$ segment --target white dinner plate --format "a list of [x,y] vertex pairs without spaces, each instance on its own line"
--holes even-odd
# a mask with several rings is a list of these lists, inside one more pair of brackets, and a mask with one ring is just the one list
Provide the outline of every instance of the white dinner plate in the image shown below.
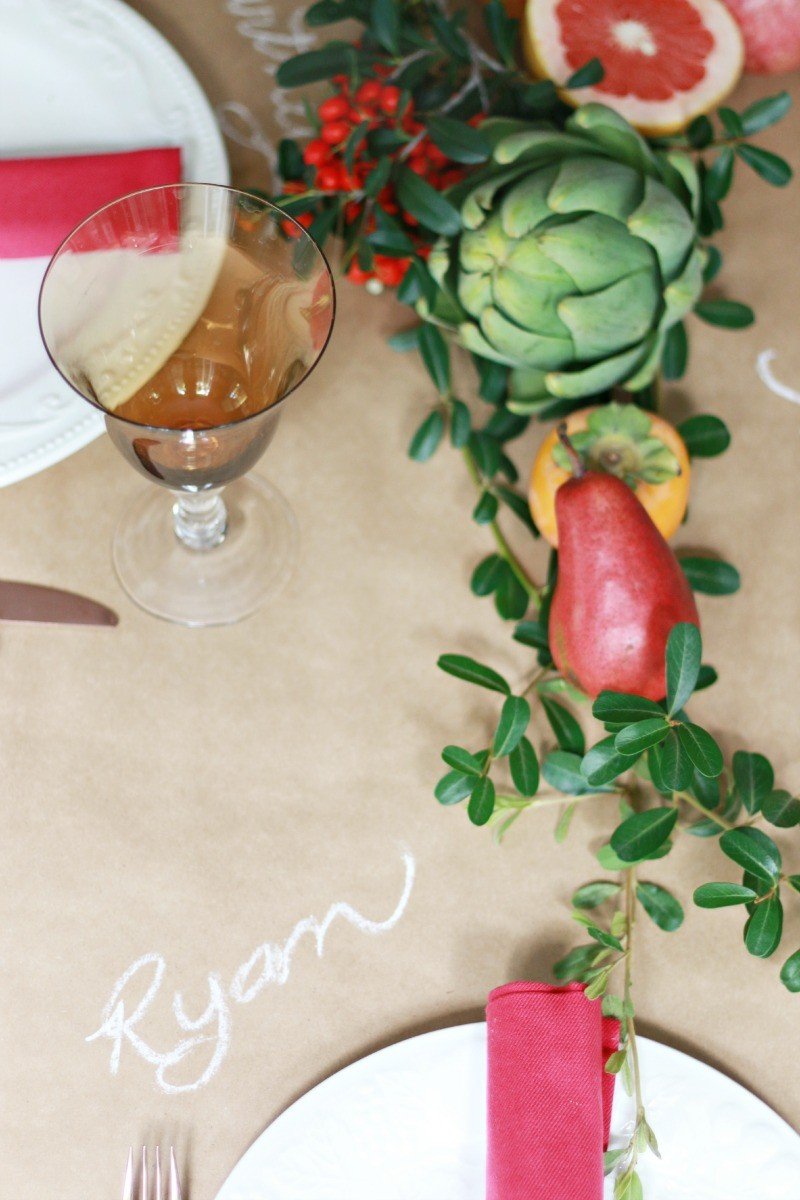
[[[484,1200],[486,1047],[484,1023],[449,1028],[406,1040],[360,1060],[321,1083],[278,1117],[246,1152],[219,1193],[217,1200]],[[660,1143],[661,1162],[649,1155],[640,1162],[647,1200],[798,1200],[800,1196],[800,1138],[778,1115],[744,1088],[708,1066],[676,1050],[647,1039],[639,1040],[647,1112]],[[619,1086],[614,1103],[611,1146],[623,1144],[633,1116],[632,1104]],[[608,1180],[605,1194],[610,1200],[613,1184]]]
[[[224,146],[213,112],[197,81],[174,49],[149,23],[119,0],[0,0],[0,157],[133,149],[163,144],[182,147],[184,179],[220,183],[230,182]],[[48,467],[89,443],[103,430],[103,418],[69,389],[51,365],[40,342],[37,318],[38,290],[48,259],[0,260],[0,487]]]

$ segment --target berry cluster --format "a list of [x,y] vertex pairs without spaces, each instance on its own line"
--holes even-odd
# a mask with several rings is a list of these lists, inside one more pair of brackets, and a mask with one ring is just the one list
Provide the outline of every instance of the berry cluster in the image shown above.
[[[309,189],[342,198],[343,228],[353,230],[358,238],[376,229],[375,206],[400,223],[414,242],[417,253],[426,258],[430,247],[416,232],[418,220],[400,205],[391,178],[370,202],[364,192],[364,185],[379,162],[369,147],[368,134],[379,129],[393,130],[404,140],[390,155],[439,191],[448,188],[465,177],[463,168],[451,160],[428,136],[425,125],[415,115],[413,100],[405,100],[401,89],[382,78],[365,79],[353,92],[347,75],[337,75],[332,81],[337,92],[318,105],[319,134],[304,147],[303,159],[307,169],[307,182],[291,181],[285,184],[285,193],[300,195]],[[377,291],[400,284],[412,259],[373,253],[368,269],[353,258],[347,272],[348,279]],[[364,125],[364,135],[345,157],[354,130]],[[313,213],[302,212],[294,218],[307,229],[312,224]],[[390,69],[376,63],[375,74],[385,76]]]

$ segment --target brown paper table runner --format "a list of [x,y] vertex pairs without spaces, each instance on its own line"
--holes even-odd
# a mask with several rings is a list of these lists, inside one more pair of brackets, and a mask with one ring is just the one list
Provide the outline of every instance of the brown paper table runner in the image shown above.
[[[141,485],[105,439],[43,474],[0,492],[3,576],[71,586],[117,606],[122,622],[116,631],[0,627],[3,836],[0,1200],[115,1198],[128,1144],[173,1140],[190,1163],[192,1200],[210,1200],[252,1138],[294,1098],[341,1065],[403,1036],[479,1016],[489,988],[517,975],[541,975],[576,939],[567,906],[572,887],[597,874],[592,854],[605,825],[599,806],[578,812],[568,844],[556,847],[548,814],[520,821],[501,849],[431,797],[444,742],[482,729],[487,699],[435,671],[442,650],[472,652],[520,677],[529,667],[524,649],[511,647],[490,608],[469,595],[467,577],[487,542],[468,517],[471,494],[458,460],[444,452],[423,469],[405,458],[405,446],[429,398],[422,370],[384,345],[407,312],[344,284],[337,330],[324,362],[290,405],[262,468],[291,498],[303,533],[301,565],[282,599],[240,626],[196,632],[168,626],[138,611],[115,586],[108,544],[118,512]],[[742,169],[724,241],[728,293],[756,306],[758,325],[738,335],[697,328],[689,378],[671,393],[669,413],[714,410],[728,419],[736,439],[728,455],[695,469],[691,522],[678,543],[715,549],[743,569],[744,588],[734,599],[701,601],[708,657],[721,679],[697,708],[729,746],[736,737],[773,757],[784,785],[800,788],[800,549],[800,407],[770,393],[755,374],[757,353],[774,347],[776,372],[800,388],[800,342],[797,337],[798,187],[779,195]],[[777,982],[777,963],[752,960],[743,951],[738,913],[701,913],[688,902],[695,882],[708,877],[709,844],[686,839],[649,873],[681,893],[688,917],[677,935],[642,926],[636,980],[643,1031],[708,1060],[749,1085],[797,1126],[798,1001]],[[214,101],[246,104],[269,140],[278,132],[264,57],[235,25],[261,10],[284,29],[300,8],[218,0],[141,0],[137,5],[183,52]],[[402,900],[406,854],[417,871],[407,906],[393,927],[375,935],[340,917],[329,926],[321,959],[309,934],[281,961],[285,975],[242,1004],[264,964],[263,944],[283,947],[300,920],[345,901],[370,920],[386,922]],[[121,975],[148,955],[123,992],[128,1031],[143,1040],[139,1054],[123,1036],[115,1075],[113,1026],[102,1014]],[[209,1011],[209,1042],[170,1067],[163,1060],[184,1038],[171,1007],[177,991],[188,1019]],[[251,149],[229,147],[238,183],[265,183],[264,159]],[[800,111],[763,140],[796,162]],[[214,1076],[193,1091],[166,1092],[156,1084],[159,1065],[168,1088],[197,1081],[217,1054]],[[776,84],[749,80],[737,99],[753,99]],[[164,976],[146,1011],[135,1012],[157,971]],[[518,449],[525,462],[540,434],[535,428]],[[800,926],[793,916],[785,946],[800,945]],[[541,571],[543,551],[527,550]]]

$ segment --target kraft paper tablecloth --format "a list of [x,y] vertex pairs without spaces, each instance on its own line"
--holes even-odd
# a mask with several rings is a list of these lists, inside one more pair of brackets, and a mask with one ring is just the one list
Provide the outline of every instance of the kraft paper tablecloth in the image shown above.
[[[121,595],[110,566],[109,543],[117,514],[142,485],[105,439],[44,473],[0,492],[1,575],[72,587],[117,606],[122,620],[116,631],[0,627],[0,748],[3,788],[0,1021],[0,1200],[116,1198],[126,1147],[147,1140],[174,1141],[191,1165],[192,1200],[211,1200],[247,1144],[291,1101],[334,1069],[400,1037],[479,1016],[489,989],[515,976],[540,976],[577,939],[567,905],[573,886],[598,874],[592,854],[606,825],[601,806],[578,811],[567,845],[555,846],[550,815],[521,820],[500,850],[459,811],[439,809],[431,794],[446,741],[478,741],[494,702],[434,669],[440,651],[470,652],[521,678],[531,664],[466,582],[488,542],[469,519],[470,488],[457,457],[443,451],[425,468],[408,461],[404,449],[429,400],[421,367],[386,348],[385,335],[409,319],[406,310],[343,284],[338,325],[324,361],[290,405],[262,468],[291,498],[302,530],[302,561],[281,601],[233,628],[192,632],[148,618]],[[737,597],[701,600],[707,659],[719,669],[720,683],[695,706],[729,749],[741,744],[771,755],[783,786],[800,789],[800,407],[769,392],[755,373],[758,352],[772,347],[779,376],[800,388],[797,291],[799,188],[777,193],[741,167],[723,245],[727,294],[754,304],[759,323],[741,334],[694,326],[690,376],[669,392],[668,412],[716,411],[730,423],[736,439],[728,455],[696,466],[689,522],[677,544],[715,550],[741,567],[744,585]],[[708,843],[685,839],[647,874],[679,891],[688,911],[684,928],[670,936],[642,923],[635,981],[643,1031],[706,1059],[750,1086],[796,1126],[800,1122],[797,1001],[777,982],[778,963],[753,960],[742,949],[740,913],[696,911],[689,896],[699,880],[733,877]],[[416,880],[407,909],[392,931],[373,937],[342,921],[331,927],[321,960],[308,937],[297,947],[286,984],[268,986],[248,1005],[232,1004],[229,1049],[215,1076],[198,1091],[167,1095],[156,1086],[156,1068],[123,1044],[117,1075],[110,1073],[111,1040],[88,1043],[118,977],[145,954],[159,954],[166,964],[163,984],[137,1033],[161,1053],[180,1042],[170,999],[180,991],[188,1017],[198,1017],[209,1003],[209,974],[225,986],[261,943],[285,941],[298,921],[343,900],[374,921],[389,918],[403,890],[405,849],[415,858]],[[142,0],[136,5],[183,53],[213,100],[247,105],[269,141],[280,133],[265,57],[236,25],[272,11],[276,28],[300,27],[300,6],[214,0]],[[237,183],[265,185],[265,158],[235,144],[229,147]],[[798,164],[799,111],[762,140]],[[752,99],[787,82],[750,80],[735,101]],[[516,451],[524,466],[541,434],[535,427]],[[793,915],[786,933],[786,954],[800,943],[800,925]],[[542,571],[545,551],[526,546],[533,570]]]

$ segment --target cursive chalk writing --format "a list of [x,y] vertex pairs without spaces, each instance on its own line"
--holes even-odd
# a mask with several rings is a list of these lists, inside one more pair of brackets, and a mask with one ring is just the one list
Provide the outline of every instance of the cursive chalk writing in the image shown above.
[[800,403],[800,391],[780,382],[773,373],[771,365],[773,361],[777,356],[777,352],[773,349],[767,349],[758,356],[756,367],[759,377],[776,395],[796,403]]
[[[268,984],[282,986],[288,981],[295,951],[303,936],[312,935],[318,956],[322,958],[328,933],[336,918],[341,918],[363,933],[375,935],[390,931],[399,922],[408,904],[415,877],[415,861],[407,851],[402,856],[405,873],[403,891],[391,915],[383,921],[367,918],[346,902],[333,903],[322,920],[310,916],[298,922],[284,942],[262,943],[236,971],[228,988],[217,973],[207,975],[208,1003],[198,1017],[188,1016],[181,991],[173,993],[172,1016],[182,1037],[172,1049],[161,1052],[149,1044],[138,1030],[161,990],[167,967],[166,960],[158,953],[145,954],[133,963],[116,982],[101,1015],[101,1026],[84,1040],[108,1039],[111,1043],[110,1072],[116,1076],[120,1067],[123,1043],[154,1068],[157,1086],[168,1095],[198,1090],[214,1077],[230,1049],[233,1004],[250,1004]],[[194,1068],[187,1082],[176,1069],[192,1055]],[[201,1059],[202,1070],[195,1060]]]
[[[288,15],[288,27],[280,28],[280,21],[285,14],[278,15],[275,5],[259,0],[225,0],[225,9],[235,20],[235,28],[252,46],[263,61],[263,71],[272,78],[282,62],[292,55],[312,49],[316,37],[304,25],[304,8],[295,5]],[[227,137],[263,156],[273,169],[276,162],[275,145],[265,137],[248,107],[236,100],[219,105],[217,112],[221,127]],[[279,87],[273,85],[270,96],[276,127],[281,135],[296,138],[308,137],[313,133],[303,103]]]

